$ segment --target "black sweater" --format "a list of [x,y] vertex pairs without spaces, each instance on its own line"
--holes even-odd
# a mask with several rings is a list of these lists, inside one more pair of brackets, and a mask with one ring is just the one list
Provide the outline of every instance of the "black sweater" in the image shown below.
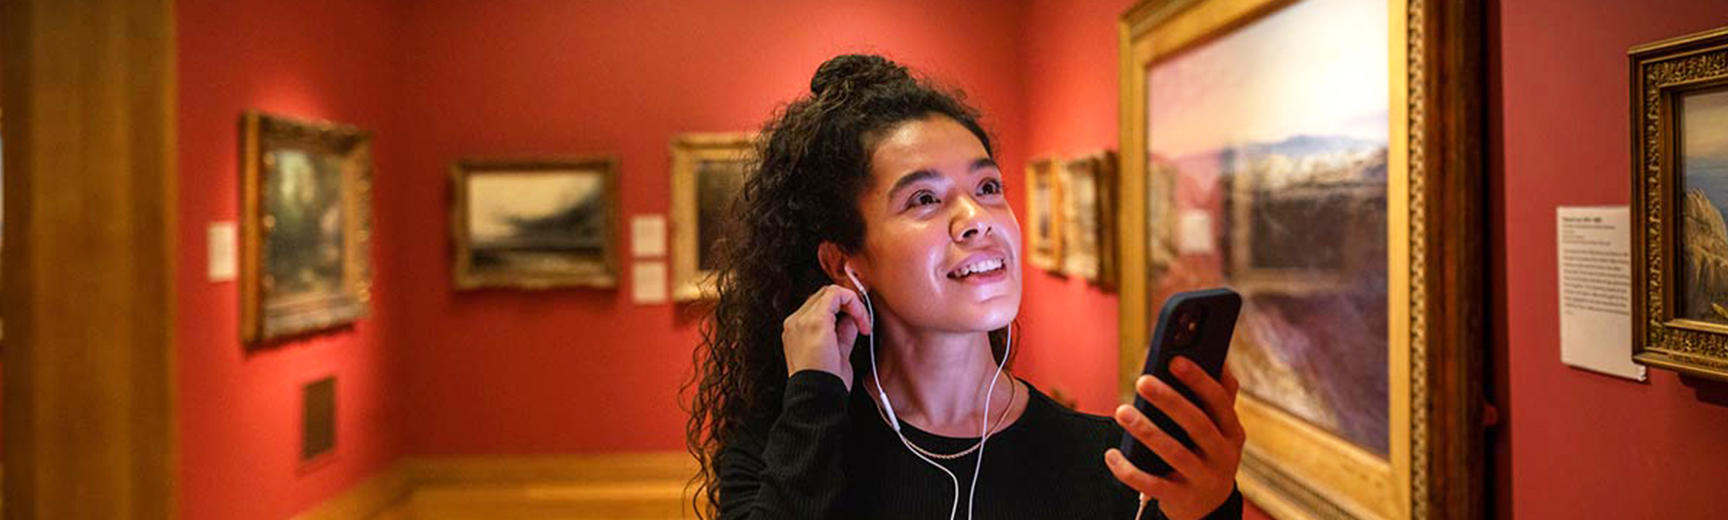
[[[865,392],[850,392],[839,377],[819,370],[804,370],[792,375],[787,382],[779,417],[744,427],[716,456],[719,484],[719,511],[722,519],[847,518],[947,519],[955,497],[954,484],[948,477],[911,453],[883,420]],[[1031,397],[1022,416],[989,439],[975,495],[974,518],[1131,519],[1138,506],[1137,493],[1116,480],[1102,460],[1105,449],[1119,445],[1123,430],[1110,418],[1077,412],[1060,406],[1027,382]],[[953,438],[927,433],[902,421],[902,430],[915,445],[939,453],[955,453],[976,443],[978,438]],[[967,495],[978,453],[951,460],[936,460],[959,478],[960,501],[956,517],[966,519]],[[1240,518],[1243,505],[1237,492],[1208,518]],[[1160,518],[1155,502],[1148,504],[1143,518]]]

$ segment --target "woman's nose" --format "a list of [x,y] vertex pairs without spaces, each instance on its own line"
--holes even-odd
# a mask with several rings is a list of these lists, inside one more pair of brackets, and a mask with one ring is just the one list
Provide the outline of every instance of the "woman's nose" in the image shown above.
[[951,235],[956,242],[965,242],[989,234],[993,229],[990,212],[970,197],[961,197],[956,214],[952,221],[951,228]]

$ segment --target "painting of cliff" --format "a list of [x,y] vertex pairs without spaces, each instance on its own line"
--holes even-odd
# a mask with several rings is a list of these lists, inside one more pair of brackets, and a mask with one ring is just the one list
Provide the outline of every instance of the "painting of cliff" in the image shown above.
[[[1386,3],[1356,0],[1304,0],[1248,25],[1235,33],[1153,65],[1147,74],[1148,171],[1171,178],[1149,197],[1148,245],[1175,244],[1172,248],[1147,253],[1158,262],[1148,281],[1154,308],[1176,291],[1229,285],[1245,298],[1228,362],[1248,395],[1370,453],[1386,456],[1390,445],[1388,238],[1388,145],[1390,138]],[[1321,24],[1338,30],[1312,31]]]
[[1728,325],[1728,225],[1724,224],[1724,208],[1728,208],[1728,89],[1690,94],[1682,97],[1680,115],[1680,157],[1677,163],[1681,170],[1682,193],[1678,203],[1681,220],[1677,247],[1678,317]]

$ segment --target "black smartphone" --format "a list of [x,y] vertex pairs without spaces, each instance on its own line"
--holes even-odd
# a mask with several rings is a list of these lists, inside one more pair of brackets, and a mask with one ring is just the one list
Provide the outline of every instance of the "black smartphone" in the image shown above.
[[[1194,393],[1169,372],[1169,364],[1175,356],[1187,357],[1215,379],[1220,378],[1241,305],[1241,297],[1227,287],[1177,293],[1168,299],[1161,311],[1153,333],[1142,373],[1154,376],[1168,384],[1191,402],[1200,404]],[[1155,475],[1168,475],[1171,469],[1166,462],[1128,433],[1124,432],[1120,448],[1127,459],[1143,470]],[[1195,446],[1186,432],[1169,417],[1136,393],[1135,407],[1160,428],[1191,449]]]

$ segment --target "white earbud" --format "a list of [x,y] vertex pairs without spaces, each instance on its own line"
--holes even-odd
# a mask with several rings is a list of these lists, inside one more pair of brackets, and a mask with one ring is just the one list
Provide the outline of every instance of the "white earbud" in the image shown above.
[[861,295],[867,295],[868,291],[856,276],[855,272],[848,263],[844,265],[844,269],[845,273]]

